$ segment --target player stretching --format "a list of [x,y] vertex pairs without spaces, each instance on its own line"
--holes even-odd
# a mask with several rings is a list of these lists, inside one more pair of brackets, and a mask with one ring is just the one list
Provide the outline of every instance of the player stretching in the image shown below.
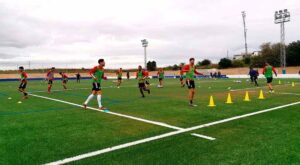
[[28,98],[28,94],[29,93],[25,92],[25,89],[27,85],[27,75],[25,71],[24,72],[24,67],[22,66],[19,67],[19,72],[21,73],[20,76],[20,81],[21,83],[19,87],[19,92],[23,93],[24,97],[23,95],[23,99],[27,99]]
[[266,63],[266,65],[263,70],[262,74],[264,74],[267,80],[267,85],[269,89],[270,94],[271,93],[274,93],[274,90],[272,86],[273,74],[273,72],[276,76],[277,78],[277,73],[274,67],[272,66],[268,63]]
[[89,73],[91,75],[92,79],[92,83],[93,87],[92,88],[92,92],[88,97],[86,101],[85,101],[83,105],[86,110],[86,108],[89,102],[90,101],[94,98],[93,97],[97,95],[97,99],[98,105],[100,110],[104,110],[106,109],[103,105],[102,107],[101,100],[102,94],[101,87],[101,83],[102,79],[106,80],[107,79],[104,75],[104,69],[105,63],[104,59],[99,59],[98,62],[99,65],[94,67]]
[[122,68],[121,68],[116,72],[117,76],[117,88],[121,88],[120,87],[122,80],[122,71],[123,73]]
[[184,81],[183,81],[185,76],[184,75],[184,71],[183,73],[182,68],[180,68],[180,79],[181,87],[184,87],[185,86]]
[[147,91],[149,95],[150,93],[150,89],[148,89],[145,85],[145,81],[144,83],[145,79],[145,72],[143,71],[141,66],[138,66],[138,71],[136,75],[136,79],[138,79],[138,83],[140,91],[141,94],[144,99],[145,96],[143,91]]
[[47,81],[48,79],[48,94],[52,93],[51,92],[51,90],[54,78],[55,68],[56,67],[52,67],[47,73],[46,78]]
[[189,60],[189,64],[184,66],[185,67],[181,70],[184,72],[186,72],[186,83],[189,90],[189,105],[194,107],[198,105],[193,104],[193,101],[195,93],[195,89],[194,74],[203,75],[202,73],[198,72],[197,71],[194,64],[195,63],[195,59],[194,58],[190,58]]
[[65,73],[61,72],[58,73],[62,76],[62,84],[65,90],[67,89],[66,85],[68,81],[68,77]]
[[157,75],[159,79],[159,83],[158,87],[160,88],[164,87],[163,86],[164,72],[162,68],[161,67],[157,73]]

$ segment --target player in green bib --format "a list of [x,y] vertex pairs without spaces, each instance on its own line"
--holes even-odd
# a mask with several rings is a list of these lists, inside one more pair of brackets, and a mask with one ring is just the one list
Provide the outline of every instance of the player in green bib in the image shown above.
[[86,109],[89,102],[90,101],[94,98],[93,97],[97,95],[97,99],[98,105],[100,110],[104,110],[107,109],[103,106],[102,105],[101,100],[102,96],[101,83],[102,79],[106,80],[107,79],[104,75],[104,69],[105,63],[104,59],[99,59],[98,62],[99,65],[94,67],[89,73],[92,78],[91,80],[92,82],[92,92],[88,97],[86,101],[84,102],[83,107]]
[[195,74],[202,75],[203,75],[202,73],[198,72],[197,71],[194,64],[195,63],[195,59],[194,58],[190,58],[189,60],[189,64],[183,67],[182,71],[186,73],[186,84],[189,90],[189,97],[188,95],[189,101],[189,105],[193,107],[198,106],[194,104],[193,105],[193,101],[195,93],[195,77],[194,79]]
[[158,88],[163,88],[164,72],[162,68],[160,68],[157,73],[158,79],[159,79],[159,83]]
[[272,66],[268,63],[266,63],[266,65],[263,70],[262,75],[263,73],[267,81],[267,85],[270,93],[274,93],[274,90],[272,86],[273,74],[273,72],[276,76],[277,78],[277,73],[274,67]]
[[24,67],[22,66],[19,67],[20,76],[20,80],[21,84],[19,86],[19,92],[23,93],[24,97],[23,95],[23,99],[27,99],[28,98],[28,94],[25,90],[27,85],[27,77],[28,77],[26,72],[24,71]]
[[143,98],[145,97],[144,92],[145,91],[149,92],[147,93],[150,94],[150,89],[147,88],[145,84],[145,79],[147,75],[146,75],[145,71],[143,71],[141,66],[138,66],[138,70],[136,74],[136,79],[138,79],[138,86],[141,94]]
[[117,75],[117,85],[116,83],[117,88],[121,88],[120,87],[122,80],[122,72],[123,74],[122,69],[121,67],[116,73]]

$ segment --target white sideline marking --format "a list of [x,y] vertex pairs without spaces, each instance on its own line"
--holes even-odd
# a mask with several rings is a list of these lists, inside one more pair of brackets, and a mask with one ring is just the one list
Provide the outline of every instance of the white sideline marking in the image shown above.
[[300,96],[300,94],[296,93],[291,93],[281,92],[276,94],[289,95],[293,95]]
[[68,163],[87,158],[103,154],[109,152],[121,149],[140,144],[160,139],[176,135],[206,127],[208,127],[219,124],[235,120],[252,116],[272,111],[300,104],[300,100],[299,102],[296,102],[284,105],[271,108],[259,111],[246,114],[233,117],[209,123],[196,126],[171,132],[151,137],[131,142],[115,146],[88,153],[60,160],[46,164],[47,165],[58,165]]
[[[87,109],[88,109],[101,112],[110,114],[118,116],[135,120],[140,121],[147,123],[148,123],[161,126],[177,130],[182,130],[183,128],[178,127],[170,125],[165,123],[153,121],[136,117],[122,114],[113,112],[105,112],[102,110],[96,109],[98,108],[87,107]],[[83,107],[83,106],[78,104],[65,101],[48,97],[32,94],[28,94],[32,96],[41,98],[54,101],[63,103],[76,106],[79,107]]]
[[[247,88],[235,89],[229,90],[233,92],[236,91],[241,91],[251,89],[258,89],[265,88],[268,86],[261,86],[259,87]],[[290,84],[284,84],[280,85],[272,85],[275,86],[283,86],[292,85]],[[294,83],[297,84],[299,83]]]
[[210,140],[214,140],[217,138],[210,137],[208,136],[195,133],[190,134],[193,136],[194,136],[206,139]]

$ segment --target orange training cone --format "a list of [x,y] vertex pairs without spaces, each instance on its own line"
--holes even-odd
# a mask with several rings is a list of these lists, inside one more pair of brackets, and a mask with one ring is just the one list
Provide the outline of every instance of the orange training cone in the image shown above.
[[260,90],[259,99],[264,100],[262,99],[266,99],[264,97],[263,90]]
[[216,106],[214,102],[213,96],[212,95],[210,96],[209,105],[207,106],[211,107],[215,107]]
[[250,92],[246,91],[244,101],[249,102],[250,100],[249,93]]
[[226,104],[232,104],[233,103],[232,100],[231,95],[232,94],[228,93]]

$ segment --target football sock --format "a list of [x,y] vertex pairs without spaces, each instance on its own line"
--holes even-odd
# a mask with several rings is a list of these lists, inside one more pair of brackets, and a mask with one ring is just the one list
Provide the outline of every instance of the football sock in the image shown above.
[[100,109],[102,107],[101,100],[101,95],[97,95],[97,101]]
[[84,103],[86,106],[90,101],[91,100],[92,100],[94,96],[92,93],[91,95],[89,95],[87,99]]

